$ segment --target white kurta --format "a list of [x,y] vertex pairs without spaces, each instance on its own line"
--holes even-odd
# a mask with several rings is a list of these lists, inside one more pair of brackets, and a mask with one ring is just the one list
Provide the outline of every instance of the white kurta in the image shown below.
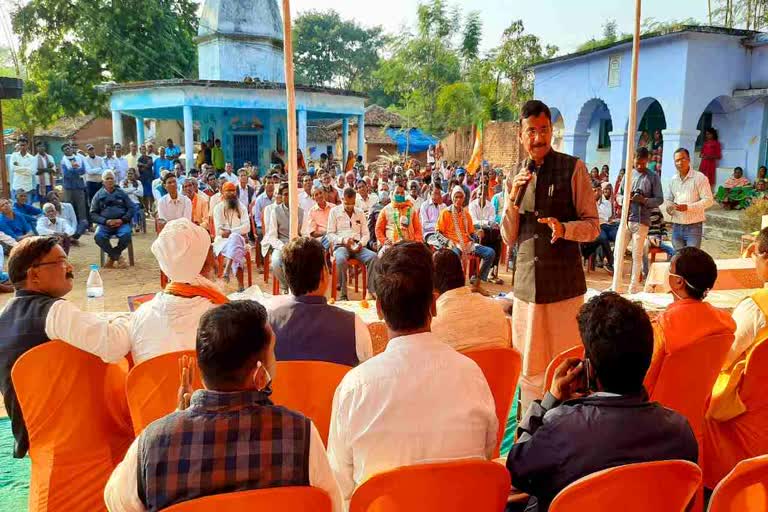
[[221,228],[225,228],[234,233],[238,233],[245,237],[250,229],[250,218],[244,206],[238,201],[237,203],[238,209],[237,213],[233,210],[229,208],[226,202],[221,202],[216,205],[213,214],[216,233],[213,245],[214,254],[218,255],[222,251],[228,240],[221,235]]

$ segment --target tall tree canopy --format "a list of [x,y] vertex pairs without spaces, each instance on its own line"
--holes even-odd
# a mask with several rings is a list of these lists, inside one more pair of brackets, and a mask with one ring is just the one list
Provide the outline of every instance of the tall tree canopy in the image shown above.
[[296,71],[296,80],[300,83],[317,86],[329,86],[364,91],[372,87],[372,75],[379,63],[379,49],[385,44],[386,40],[381,27],[364,28],[354,21],[341,19],[340,15],[335,10],[321,11],[312,10],[300,14],[295,20],[292,33]]
[[105,109],[105,99],[94,89],[97,84],[107,81],[121,82],[173,78],[194,78],[197,72],[196,49],[193,39],[197,32],[197,4],[192,0],[31,0],[12,13],[13,29],[20,39],[20,59],[25,67],[29,86],[28,99],[37,124],[45,125],[61,115],[74,115],[82,113],[102,113]]

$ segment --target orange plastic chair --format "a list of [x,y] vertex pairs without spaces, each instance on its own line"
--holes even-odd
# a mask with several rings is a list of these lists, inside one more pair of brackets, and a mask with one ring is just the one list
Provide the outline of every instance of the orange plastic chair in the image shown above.
[[358,487],[352,495],[349,512],[441,512],[448,511],[497,512],[503,511],[510,491],[510,474],[503,465],[494,462],[477,460],[466,460],[444,463],[426,464],[402,467],[375,475]]
[[212,495],[179,503],[164,509],[164,512],[241,512],[247,510],[282,511],[288,512],[299,511],[324,512],[331,512],[332,506],[330,498],[326,492],[320,489],[312,487],[279,487]]
[[[176,410],[180,383],[179,370],[179,360],[182,356],[187,355],[196,361],[196,351],[179,351],[165,354],[147,360],[135,366],[128,374],[125,387],[134,433],[138,436],[141,431],[154,421]],[[203,387],[199,372],[196,368],[194,372],[193,389],[199,389]]]
[[468,350],[462,353],[477,363],[484,375],[488,383],[494,399],[498,424],[497,442],[493,458],[499,457],[500,445],[504,435],[506,424],[520,374],[522,365],[521,355],[514,348],[498,348],[478,349]]
[[[349,273],[354,272],[355,293],[359,293],[359,275],[362,274],[362,279],[363,295],[362,300],[366,300],[367,294],[367,286],[368,282],[367,269],[363,263],[356,259],[349,258],[347,261]],[[335,257],[332,254],[331,259],[331,296],[334,301],[337,299],[337,289],[338,275]]]
[[118,365],[106,364],[97,357],[60,341],[52,341],[36,347],[23,354],[13,366],[11,375],[28,431],[30,444],[31,472],[29,499],[29,512],[81,511],[86,512],[106,510],[103,500],[104,487],[113,469],[123,458],[133,439],[124,392],[126,371]]
[[701,470],[696,464],[681,460],[668,460],[623,465],[597,472],[582,478],[570,484],[557,495],[549,508],[549,512],[582,512],[586,510],[615,510],[623,512],[646,512],[650,511],[679,512],[685,511],[701,482],[702,476]]
[[271,399],[276,404],[301,413],[313,421],[323,441],[327,445],[333,397],[338,386],[351,367],[344,365],[322,361],[278,361]]
[[713,493],[709,505],[708,512],[739,512],[743,511],[756,512],[768,512],[768,454],[758,457],[742,461],[718,484]]
[[563,361],[569,358],[575,357],[583,359],[585,354],[585,350],[583,345],[577,345],[557,355],[549,364],[545,372],[545,384],[543,390],[545,394],[551,387],[555,371]]

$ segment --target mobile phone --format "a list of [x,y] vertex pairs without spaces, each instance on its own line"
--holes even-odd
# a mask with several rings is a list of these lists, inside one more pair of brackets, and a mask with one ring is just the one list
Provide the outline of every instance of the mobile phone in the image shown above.
[[581,361],[582,370],[580,379],[581,379],[579,391],[584,392],[588,392],[594,390],[594,384],[591,377],[592,373],[591,364],[590,359],[586,358]]

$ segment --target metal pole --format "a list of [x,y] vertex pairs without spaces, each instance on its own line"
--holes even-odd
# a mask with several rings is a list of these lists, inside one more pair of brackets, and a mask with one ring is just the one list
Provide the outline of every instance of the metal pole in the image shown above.
[[294,71],[292,51],[292,40],[290,6],[290,0],[282,0],[283,12],[284,56],[285,82],[287,101],[287,113],[288,153],[287,158],[288,166],[290,226],[290,239],[298,237],[298,193],[297,132],[296,109],[294,82]]
[[611,288],[619,293],[622,282],[625,240],[628,235],[628,218],[630,206],[635,147],[635,141],[637,129],[637,82],[640,34],[641,6],[641,0],[635,0],[635,27],[633,41],[630,97],[629,120],[627,134],[628,140],[625,166],[626,170],[621,220],[615,246],[613,279]]
[[0,105],[0,185],[2,189],[0,197],[6,199],[10,199],[10,187],[6,162],[5,148],[4,143],[2,109]]

